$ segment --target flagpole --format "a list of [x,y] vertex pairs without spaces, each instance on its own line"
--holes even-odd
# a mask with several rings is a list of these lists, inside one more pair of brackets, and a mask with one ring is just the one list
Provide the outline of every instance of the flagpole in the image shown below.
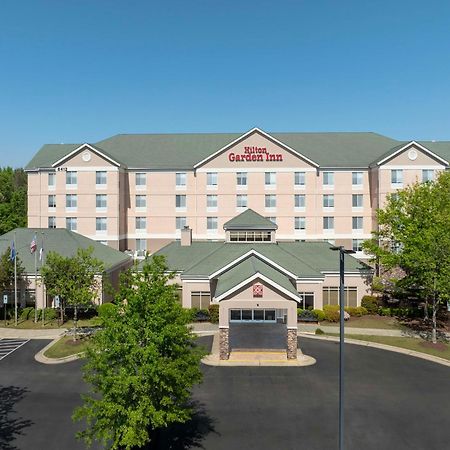
[[[35,256],[34,260],[35,264],[35,317],[34,322],[37,323],[37,242],[35,242],[36,247],[34,251],[34,256]],[[32,240],[36,240],[36,232],[35,235]]]
[[42,232],[42,238],[40,254],[41,268],[41,276],[42,290],[43,300],[42,321],[42,325],[44,328],[45,324],[45,320],[44,315],[46,304],[46,297],[45,288],[42,276],[42,269],[44,261],[44,232]]
[[17,328],[18,322],[18,311],[17,290],[17,261],[16,240],[16,233],[14,230],[14,288],[15,308],[15,325]]

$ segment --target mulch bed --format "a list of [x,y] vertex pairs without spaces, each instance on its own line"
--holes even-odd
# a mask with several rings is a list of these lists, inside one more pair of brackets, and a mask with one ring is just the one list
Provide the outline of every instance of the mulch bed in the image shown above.
[[445,351],[447,348],[447,347],[444,343],[440,342],[438,342],[435,344],[431,342],[425,341],[419,343],[419,345],[426,348],[430,348],[441,351]]

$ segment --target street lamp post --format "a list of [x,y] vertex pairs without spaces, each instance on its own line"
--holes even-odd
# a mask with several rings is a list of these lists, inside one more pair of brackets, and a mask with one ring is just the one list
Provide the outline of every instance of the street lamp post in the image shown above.
[[329,248],[335,251],[339,251],[339,275],[340,279],[339,290],[340,320],[339,351],[339,450],[344,450],[344,336],[344,291],[345,283],[344,277],[345,267],[344,260],[345,254],[356,253],[352,250],[347,250],[342,246],[334,246]]

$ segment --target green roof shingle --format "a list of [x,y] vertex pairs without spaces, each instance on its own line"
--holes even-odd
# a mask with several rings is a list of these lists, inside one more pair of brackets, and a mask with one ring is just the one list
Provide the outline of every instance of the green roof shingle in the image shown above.
[[226,222],[223,226],[224,230],[276,230],[278,226],[270,220],[262,216],[253,210],[252,209],[248,209]]

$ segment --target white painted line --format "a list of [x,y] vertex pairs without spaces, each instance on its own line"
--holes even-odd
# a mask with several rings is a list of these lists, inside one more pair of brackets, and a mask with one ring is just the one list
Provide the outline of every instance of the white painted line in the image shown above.
[[[11,354],[19,348],[26,344],[29,340],[6,339],[5,339],[0,339],[0,346],[2,346],[0,352],[0,361],[2,360]],[[7,345],[2,345],[5,344]]]

